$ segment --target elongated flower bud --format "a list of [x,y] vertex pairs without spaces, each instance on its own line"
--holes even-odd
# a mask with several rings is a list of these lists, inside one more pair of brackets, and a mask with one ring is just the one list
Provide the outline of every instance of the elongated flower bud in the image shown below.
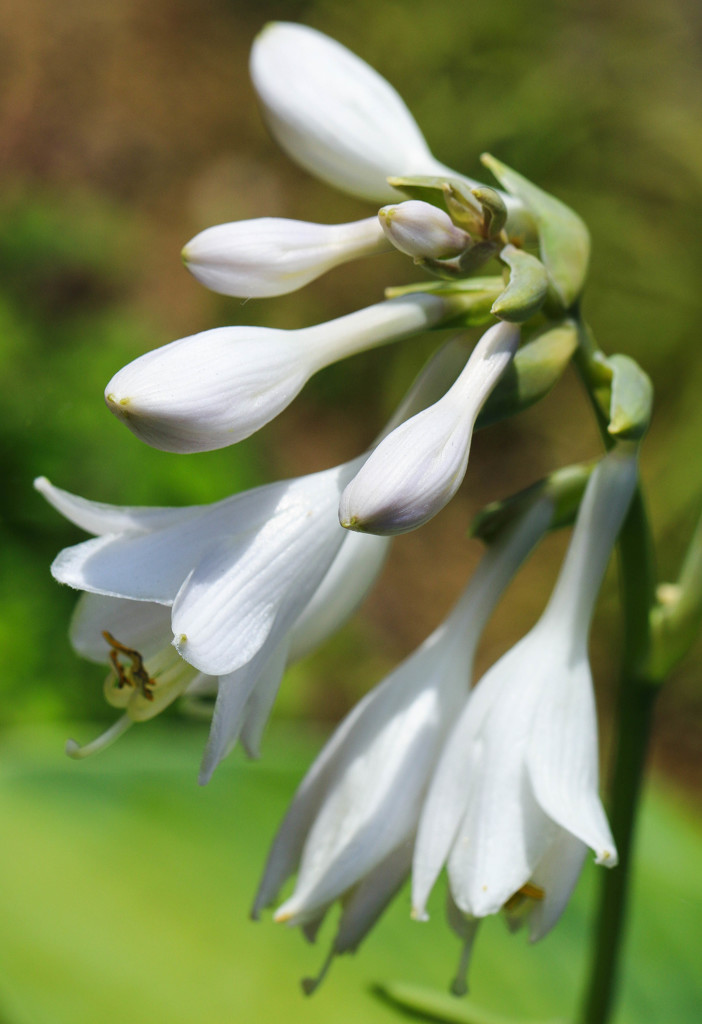
[[246,438],[279,414],[295,397],[310,377],[323,367],[345,357],[422,330],[439,322],[448,312],[448,301],[436,296],[416,294],[374,305],[326,323],[294,331],[254,327],[231,327],[215,329],[187,337],[140,356],[117,373],[107,385],[105,396],[108,407],[142,440],[161,450],[185,453],[222,448]]
[[199,233],[183,248],[182,257],[188,269],[206,287],[225,295],[257,298],[284,294],[297,290],[339,264],[390,249],[382,229],[374,217],[350,223],[326,225],[281,218],[260,218],[213,226]]
[[251,54],[250,71],[270,131],[287,154],[313,175],[344,191],[377,202],[389,202],[398,195],[385,181],[390,176],[417,174],[456,175],[433,157],[417,124],[396,90],[366,63],[336,41],[304,25],[280,22],[267,25],[255,41]]
[[481,407],[514,355],[519,341],[519,329],[513,325],[500,322],[485,333],[455,383],[440,400],[401,425],[381,442],[342,494],[339,511],[340,523],[347,528],[382,534],[403,533],[420,526],[439,512],[455,494],[466,472],[474,422]]
[[407,255],[419,258],[443,258],[458,255],[472,244],[471,237],[466,232],[455,226],[447,214],[436,206],[419,200],[409,200],[399,204],[386,206],[380,209],[378,216],[383,232],[394,246]]

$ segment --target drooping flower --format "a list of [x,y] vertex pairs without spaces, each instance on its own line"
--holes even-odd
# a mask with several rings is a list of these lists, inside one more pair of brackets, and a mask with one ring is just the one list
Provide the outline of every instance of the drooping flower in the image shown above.
[[454,311],[452,300],[424,294],[414,294],[368,307],[326,323],[292,331],[259,327],[229,327],[213,329],[181,339],[140,356],[115,374],[104,393],[108,407],[138,438],[161,450],[185,453],[223,448],[246,438],[278,415],[295,397],[313,374],[333,362],[434,326]]
[[636,456],[627,450],[615,450],[602,460],[591,476],[581,505],[571,543],[551,600],[537,625],[487,672],[474,689],[452,732],[431,783],[419,825],[413,865],[413,903],[415,917],[426,917],[426,901],[443,864],[447,863],[452,899],[468,920],[481,918],[503,909],[514,918],[521,903],[529,915],[531,940],[541,938],[559,918],[577,879],[587,846],[595,851],[597,862],[612,867],[617,863],[616,849],[598,793],[598,758],[595,708],[587,645],[593,607],[612,548],[636,484]]
[[334,733],[302,783],[274,841],[254,906],[254,916],[274,901],[283,882],[298,868],[296,891],[277,911],[275,918],[315,931],[331,904],[339,898],[345,905],[332,953],[354,949],[404,879],[409,868],[410,852],[424,793],[446,737],[467,697],[474,654],[483,626],[517,568],[547,528],[553,511],[550,497],[539,498],[513,528],[487,551],[457,605],[441,626],[416,651],[358,704]]
[[387,183],[387,177],[405,175],[439,175],[456,177],[455,173],[434,158],[416,122],[396,90],[370,66],[338,42],[316,30],[300,24],[280,22],[268,24],[258,36],[251,51],[250,72],[268,126],[275,139],[294,160],[312,174],[339,189],[376,202],[390,202],[398,195]]
[[389,250],[391,246],[376,218],[372,217],[354,222],[341,224],[320,224],[280,218],[261,218],[217,225],[200,232],[183,248],[182,257],[188,269],[206,287],[225,295],[254,298],[281,295],[297,290],[334,267],[354,259]]
[[[34,484],[55,509],[96,537],[60,552],[51,569],[58,581],[87,592],[86,605],[73,634],[79,652],[105,662],[113,651],[120,658],[124,679],[113,659],[120,686],[111,687],[126,704],[128,719],[141,716],[183,693],[216,692],[217,700],[200,780],[205,781],[238,738],[254,754],[286,664],[318,645],[352,614],[378,575],[387,549],[386,539],[354,536],[338,525],[337,508],[341,491],[364,457],[329,470],[256,488],[209,505],[180,508],[139,508],[105,505],[69,494],[41,478]],[[387,426],[388,430],[432,401],[455,375],[459,346],[453,342],[443,347],[420,373]],[[166,667],[179,678],[179,686],[157,682]],[[182,668],[179,656],[193,669]]]
[[440,400],[400,425],[377,446],[342,495],[339,510],[340,523],[346,528],[381,534],[403,533],[422,525],[439,512],[453,497],[465,476],[475,420],[481,408],[516,352],[520,335],[518,326],[504,322],[490,328],[476,346],[458,379]]

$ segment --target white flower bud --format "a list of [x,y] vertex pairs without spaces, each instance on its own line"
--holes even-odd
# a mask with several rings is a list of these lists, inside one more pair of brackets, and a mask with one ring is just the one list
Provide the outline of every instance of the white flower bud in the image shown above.
[[315,176],[344,191],[377,202],[389,202],[398,195],[385,181],[389,176],[428,175],[457,175],[433,157],[417,124],[396,90],[366,63],[336,41],[304,25],[280,22],[267,25],[253,44],[250,65],[251,79],[261,101],[266,122],[277,142],[298,163]]
[[438,402],[408,420],[387,436],[376,448],[342,495],[339,511],[340,521],[343,527],[379,534],[403,533],[422,525],[439,512],[455,494],[466,472],[474,423],[480,409],[513,357],[519,342],[519,329],[510,323],[500,323],[489,329],[482,337],[455,383]]
[[437,323],[447,314],[448,301],[436,296],[413,294],[370,306],[329,322],[294,331],[247,326],[219,328],[184,338],[142,355],[117,373],[107,385],[105,396],[108,407],[140,439],[161,450],[185,453],[218,449],[243,440],[275,417],[292,401],[312,374],[339,359],[417,332]]
[[206,287],[225,295],[257,298],[284,294],[297,290],[339,264],[390,248],[381,228],[374,217],[350,223],[325,225],[281,218],[260,218],[213,226],[199,233],[183,248],[182,257],[188,269]]
[[411,257],[440,259],[457,255],[473,244],[470,235],[456,226],[445,212],[432,204],[417,200],[410,200],[399,204],[385,206],[379,210],[378,218],[384,234],[394,247]]

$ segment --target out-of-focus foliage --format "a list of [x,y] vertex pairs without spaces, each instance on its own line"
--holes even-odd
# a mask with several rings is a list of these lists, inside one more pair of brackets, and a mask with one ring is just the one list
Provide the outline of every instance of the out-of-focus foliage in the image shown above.
[[[153,726],[150,734],[133,732],[89,768],[55,757],[63,736],[57,728],[16,732],[4,750],[0,772],[0,814],[12,823],[0,847],[0,955],[0,1013],[7,1024],[101,1022],[105,1024],[203,1024],[207,1022],[295,1020],[311,1024],[387,1024],[404,1018],[369,994],[371,984],[413,980],[445,992],[456,964],[459,944],[443,920],[443,894],[435,893],[428,925],[409,921],[409,894],[404,891],[355,957],[340,957],[321,989],[308,1001],[300,993],[297,980],[318,970],[334,929],[325,925],[314,948],[268,915],[256,926],[246,919],[260,871],[263,836],[271,834],[318,742],[295,731],[273,729],[257,766],[230,759],[205,791],[192,785],[204,730]],[[646,801],[641,828],[641,854],[634,881],[634,910],[617,1024],[696,1024],[699,1018],[699,914],[702,890],[698,867],[702,849],[702,830],[667,791],[655,789]],[[501,920],[489,919],[482,928],[474,953],[471,996],[486,1009],[532,1021],[572,1017],[584,973],[583,934],[591,918],[596,868],[591,862],[557,931],[532,948],[523,935],[511,936]]]

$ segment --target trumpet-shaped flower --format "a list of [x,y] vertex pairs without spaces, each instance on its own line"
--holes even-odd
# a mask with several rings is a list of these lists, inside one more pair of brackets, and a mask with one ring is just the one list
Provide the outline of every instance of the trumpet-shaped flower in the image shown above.
[[141,356],[118,372],[109,383],[104,394],[109,408],[136,436],[162,451],[191,452],[219,449],[245,439],[279,414],[293,400],[312,374],[337,360],[431,327],[450,314],[454,307],[451,300],[417,293],[371,306],[326,323],[292,331],[257,327],[231,327],[214,329],[175,341]]
[[457,492],[466,472],[474,424],[480,409],[512,359],[519,343],[519,328],[506,322],[493,326],[482,337],[457,380],[440,400],[400,425],[377,446],[342,495],[339,510],[340,523],[346,528],[381,534],[403,533],[422,525],[439,512]]
[[[116,732],[183,693],[217,692],[211,733],[200,778],[205,781],[238,738],[254,754],[286,664],[304,655],[338,628],[360,603],[380,571],[387,548],[386,539],[350,535],[339,526],[336,511],[342,487],[361,463],[359,459],[330,470],[257,488],[209,505],[180,508],[131,508],[99,504],[62,491],[41,477],[34,485],[54,507],[75,524],[97,536],[61,552],[51,568],[58,581],[88,592],[72,633],[77,650],[98,661],[112,660],[119,685],[110,685],[109,693],[128,713]],[[455,373],[459,347],[451,341],[427,364],[401,403],[387,429],[424,407]]]
[[377,219],[371,218],[344,224],[319,224],[280,218],[260,218],[213,226],[199,233],[183,248],[182,257],[188,269],[206,287],[225,295],[255,298],[285,294],[297,290],[334,267],[354,259],[385,251],[391,248]]
[[425,791],[447,734],[467,697],[475,649],[484,624],[516,569],[548,526],[552,511],[551,499],[545,497],[538,500],[508,534],[488,550],[454,610],[422,646],[361,701],[334,733],[301,785],[275,839],[254,906],[254,916],[274,901],[283,882],[299,866],[295,893],[277,910],[276,919],[315,930],[330,905],[339,898],[346,903],[333,952],[355,947],[401,883],[409,867],[409,853]]
[[[120,508],[86,501],[51,486],[47,480],[37,480],[37,488],[63,515],[99,536],[60,552],[51,569],[56,579],[78,589],[107,597],[168,606],[171,628],[171,639],[181,657],[202,674],[219,678],[218,699],[207,763],[212,769],[234,740],[245,704],[263,672],[280,676],[286,660],[290,631],[324,579],[344,542],[344,532],[336,520],[336,508],[342,483],[353,473],[356,462],[309,476],[257,488],[210,505],[178,509]],[[114,636],[119,643],[136,650],[130,636]]]
[[565,562],[547,609],[535,627],[488,671],[472,692],[446,746],[429,789],[419,825],[413,865],[413,902],[415,917],[425,917],[425,902],[443,864],[447,863],[452,900],[469,920],[504,910],[514,918],[519,909],[529,912],[531,940],[542,937],[559,917],[577,879],[587,846],[595,850],[597,862],[612,867],[618,861],[615,846],[598,793],[598,761],[595,706],[586,646],[593,607],[614,542],[634,490],[637,474],[635,455],[616,450],[601,461],[588,483]]
[[378,213],[378,218],[383,231],[393,246],[407,255],[417,258],[431,258],[438,259],[457,255],[473,244],[469,234],[456,226],[444,211],[428,203],[417,200],[410,200],[399,204],[383,206]]
[[339,189],[376,202],[390,202],[398,195],[385,180],[390,176],[433,175],[456,177],[455,173],[434,158],[416,122],[395,89],[370,66],[339,43],[314,29],[298,24],[280,22],[267,25],[254,42],[249,69],[268,126],[275,139],[294,160],[312,174]]

